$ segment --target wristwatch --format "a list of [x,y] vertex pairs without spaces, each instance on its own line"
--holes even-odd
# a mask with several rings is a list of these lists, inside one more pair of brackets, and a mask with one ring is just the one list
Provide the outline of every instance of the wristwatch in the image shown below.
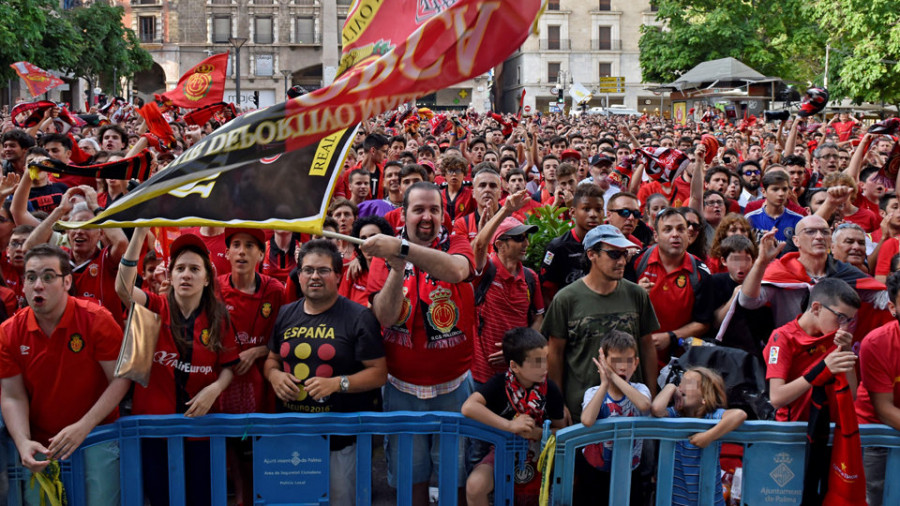
[[402,259],[404,259],[408,256],[410,247],[408,240],[404,238],[402,238],[399,252],[397,256]]
[[349,391],[350,384],[349,379],[347,376],[343,375],[344,376],[340,376],[340,392],[345,393]]

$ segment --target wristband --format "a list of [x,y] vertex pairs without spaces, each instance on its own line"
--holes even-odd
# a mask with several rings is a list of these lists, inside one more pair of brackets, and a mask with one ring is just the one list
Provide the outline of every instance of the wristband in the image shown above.
[[806,373],[803,377],[807,382],[814,386],[823,386],[835,377],[827,366],[823,357],[808,373]]
[[675,332],[673,331],[668,331],[667,334],[669,336],[670,342],[670,346],[673,347],[677,346],[678,342],[678,338]]
[[94,216],[98,215],[104,211],[104,208],[102,207],[97,207],[97,208],[93,210],[93,213],[96,215]]
[[135,267],[138,265],[138,261],[134,260],[128,260],[123,257],[120,261],[120,264],[127,267]]

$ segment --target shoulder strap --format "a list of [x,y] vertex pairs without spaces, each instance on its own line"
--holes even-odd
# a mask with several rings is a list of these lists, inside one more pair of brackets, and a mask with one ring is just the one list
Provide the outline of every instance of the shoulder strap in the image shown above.
[[645,271],[649,263],[649,259],[650,255],[657,247],[657,245],[653,245],[645,250],[640,256],[637,263],[635,267],[635,272],[637,279]]
[[690,259],[692,267],[692,271],[689,276],[689,280],[692,286],[693,293],[695,298],[699,292],[700,278],[700,264],[698,260],[693,254],[687,253]]
[[474,302],[475,306],[479,306],[484,303],[488,289],[489,289],[496,274],[496,268],[490,258],[487,261],[480,281],[474,292]]
[[523,266],[525,279],[528,291],[529,303],[529,316],[535,311],[535,307],[534,300],[537,281],[535,273],[530,269]]

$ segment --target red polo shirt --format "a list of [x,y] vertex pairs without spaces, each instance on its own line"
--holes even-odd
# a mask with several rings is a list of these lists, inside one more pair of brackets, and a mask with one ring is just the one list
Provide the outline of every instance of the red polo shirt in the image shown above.
[[[126,316],[126,311],[115,290],[115,281],[117,274],[120,257],[113,257],[109,246],[97,251],[95,256],[89,261],[77,266],[72,263],[73,288],[72,293],[79,298],[91,300],[103,305],[123,327]],[[69,256],[73,259],[70,251]]]
[[856,410],[860,424],[869,423],[882,423],[875,412],[871,399],[871,393],[893,393],[893,400],[894,406],[900,407],[900,324],[895,320],[870,332],[862,341],[859,353],[861,380],[857,391]]
[[[107,310],[94,302],[69,296],[66,300],[66,308],[60,321],[50,336],[46,336],[38,324],[31,308],[25,308],[0,326],[0,377],[7,378],[22,375],[29,400],[29,417],[32,439],[48,446],[49,439],[65,427],[78,421],[90,410],[110,384],[99,362],[117,361],[122,339],[122,330]],[[115,408],[101,423],[110,423],[119,416]]]

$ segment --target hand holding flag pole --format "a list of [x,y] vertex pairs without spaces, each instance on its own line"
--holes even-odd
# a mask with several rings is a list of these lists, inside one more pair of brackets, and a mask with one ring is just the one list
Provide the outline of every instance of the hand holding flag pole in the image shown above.
[[358,245],[362,245],[366,242],[362,239],[330,231],[324,230],[320,233],[324,237],[341,240]]

